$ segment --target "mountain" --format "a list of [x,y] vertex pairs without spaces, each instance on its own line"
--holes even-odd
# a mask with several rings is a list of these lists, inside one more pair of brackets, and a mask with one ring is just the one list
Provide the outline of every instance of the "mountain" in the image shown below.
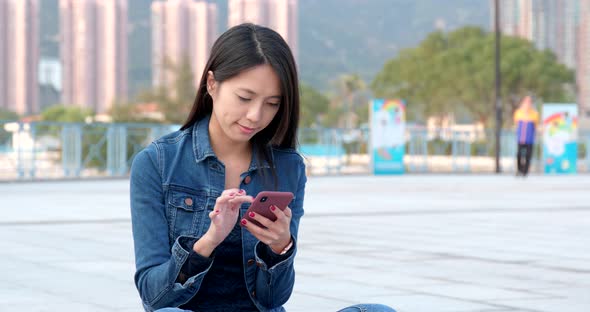
[[366,82],[370,82],[386,61],[396,56],[400,49],[415,46],[431,32],[435,30],[437,24],[447,30],[467,25],[477,25],[488,29],[490,21],[488,1],[483,0],[314,0],[299,0],[299,16],[300,64],[302,80],[320,89],[327,89],[335,78],[344,73],[358,73]]
[[[477,25],[488,29],[490,22],[489,1],[483,0],[299,0],[299,56],[300,78],[306,83],[325,91],[330,90],[330,83],[340,75],[348,73],[358,73],[366,82],[370,82],[386,61],[396,55],[401,49],[414,46],[420,42],[427,34],[438,28],[449,30],[466,25]],[[151,37],[150,8],[151,0],[128,0],[129,24],[129,86],[131,99],[141,89],[149,88],[151,81]],[[59,58],[58,38],[59,22],[58,0],[41,0],[41,49],[42,57]],[[219,5],[219,33],[227,30],[227,0],[211,0]]]

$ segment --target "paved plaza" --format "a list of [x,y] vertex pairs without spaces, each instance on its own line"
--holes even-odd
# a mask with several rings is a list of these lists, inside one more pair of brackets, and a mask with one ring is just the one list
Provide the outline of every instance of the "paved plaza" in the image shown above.
[[[513,176],[441,175],[408,175],[388,177],[354,176],[309,178],[305,204],[306,213],[300,227],[295,292],[286,306],[287,311],[332,311],[359,302],[386,303],[401,312],[502,312],[507,311],[590,312],[590,175],[571,176],[532,176],[524,180]],[[128,180],[0,183],[0,311],[143,311],[133,283],[134,266],[128,194]]]

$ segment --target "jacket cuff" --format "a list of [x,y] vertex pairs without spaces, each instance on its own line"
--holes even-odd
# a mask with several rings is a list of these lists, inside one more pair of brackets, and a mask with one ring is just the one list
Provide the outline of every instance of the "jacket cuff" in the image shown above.
[[183,262],[178,261],[177,263],[181,266],[179,274],[182,280],[186,280],[208,270],[211,266],[214,258],[214,252],[210,258],[208,258],[203,256],[194,251],[192,247],[198,239],[190,236],[179,236],[173,249],[178,249],[173,253],[182,255]]
[[255,247],[255,256],[259,261],[264,269],[271,270],[280,264],[294,257],[296,249],[296,240],[292,235],[291,237],[293,244],[289,251],[283,255],[279,255],[273,252],[271,248],[267,245],[260,242],[257,243]]

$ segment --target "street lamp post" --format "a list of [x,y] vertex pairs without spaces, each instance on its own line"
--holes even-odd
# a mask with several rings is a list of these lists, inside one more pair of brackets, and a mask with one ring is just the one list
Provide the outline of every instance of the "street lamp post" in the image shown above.
[[494,0],[494,4],[495,8],[494,12],[495,24],[495,110],[496,114],[495,151],[495,173],[501,173],[500,154],[500,142],[502,123],[501,87],[500,55],[500,42],[501,38],[500,19],[500,9],[499,0]]

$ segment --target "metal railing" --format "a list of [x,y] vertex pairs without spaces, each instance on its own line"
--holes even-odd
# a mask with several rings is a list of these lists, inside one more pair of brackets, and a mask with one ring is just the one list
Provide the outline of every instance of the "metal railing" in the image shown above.
[[[404,160],[406,172],[413,173],[495,173],[495,135],[493,130],[469,131],[445,129],[433,130],[415,127],[406,129],[406,153]],[[302,129],[300,133],[301,152],[306,156],[309,171],[313,174],[337,174],[370,173],[369,138],[370,130],[366,128],[356,129],[318,129]],[[500,161],[503,172],[515,172],[517,147],[515,130],[503,130],[501,134],[500,142],[501,148]],[[580,173],[590,172],[590,131],[578,131],[578,153],[577,168]],[[534,147],[531,165],[531,172],[542,173],[542,143],[540,137]]]
[[178,128],[177,126],[153,124],[69,123],[41,122],[26,123],[14,122],[0,122],[0,180],[39,179],[89,177],[114,177],[127,175],[134,156],[142,149],[155,139]]
[[[97,177],[119,177],[127,175],[134,156],[154,139],[178,129],[179,125],[142,124],[33,122],[29,123],[0,121],[0,180],[20,180]],[[481,131],[454,131],[449,129],[431,130],[420,128],[408,128],[406,132],[406,154],[404,161],[407,173],[493,173],[495,168],[493,130]],[[300,150],[306,159],[309,173],[313,175],[370,173],[369,142],[369,128],[351,129],[315,128],[311,129],[301,129],[299,134]],[[515,172],[516,139],[514,131],[503,131],[501,138],[501,164],[504,172]],[[580,131],[578,137],[578,172],[590,172],[590,132]],[[531,171],[542,172],[542,159],[541,144],[536,144]]]

